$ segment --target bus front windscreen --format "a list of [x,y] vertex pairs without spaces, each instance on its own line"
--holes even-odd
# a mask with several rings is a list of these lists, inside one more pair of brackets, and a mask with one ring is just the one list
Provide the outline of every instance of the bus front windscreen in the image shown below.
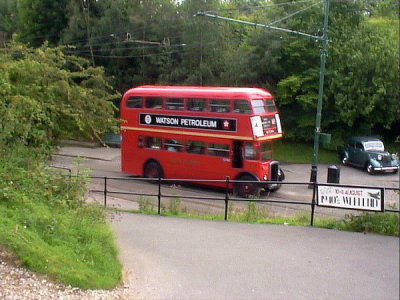
[[262,142],[261,144],[260,142],[260,146],[261,160],[264,161],[268,161],[272,160],[272,143],[270,142]]

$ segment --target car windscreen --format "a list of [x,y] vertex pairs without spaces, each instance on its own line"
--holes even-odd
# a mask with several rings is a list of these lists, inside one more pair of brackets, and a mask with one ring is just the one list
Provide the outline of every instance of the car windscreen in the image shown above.
[[366,151],[379,151],[383,152],[384,150],[384,144],[380,141],[367,141],[369,142],[365,142],[364,145]]

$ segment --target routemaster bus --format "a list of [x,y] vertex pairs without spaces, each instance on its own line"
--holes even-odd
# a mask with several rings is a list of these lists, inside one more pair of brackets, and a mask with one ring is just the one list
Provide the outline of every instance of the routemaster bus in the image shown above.
[[121,168],[122,172],[141,177],[150,178],[213,180],[238,180],[231,187],[237,195],[244,197],[251,195],[258,195],[261,189],[273,191],[279,189],[283,174],[278,161],[273,160],[272,141],[282,138],[282,129],[278,111],[272,95],[268,91],[258,88],[224,87],[162,86],[140,86],[127,90],[121,100],[120,108],[121,126]]

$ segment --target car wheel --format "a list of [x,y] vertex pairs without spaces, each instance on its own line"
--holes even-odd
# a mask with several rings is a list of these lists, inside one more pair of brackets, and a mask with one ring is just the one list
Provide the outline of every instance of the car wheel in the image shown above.
[[348,163],[348,158],[345,154],[344,156],[343,154],[342,159],[341,161],[343,165],[347,165]]
[[375,173],[374,168],[370,162],[369,164],[368,162],[367,167],[366,169],[369,174],[372,175]]

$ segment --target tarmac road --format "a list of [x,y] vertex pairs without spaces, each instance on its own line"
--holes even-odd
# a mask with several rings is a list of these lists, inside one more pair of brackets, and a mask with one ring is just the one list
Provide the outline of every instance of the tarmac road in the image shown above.
[[206,221],[121,213],[113,222],[113,227],[116,233],[122,261],[130,279],[130,286],[135,287],[134,299],[305,299],[358,299],[399,299],[399,238],[367,234],[344,232],[307,227],[294,227],[269,225],[230,223],[219,221],[210,222]]
[[[134,299],[344,299],[399,299],[399,238],[393,237],[328,230],[309,227],[297,227],[205,221],[122,213],[118,213],[113,217],[112,226],[115,231],[121,258],[130,285],[135,291],[133,295]],[[54,157],[53,164],[66,167],[71,160],[65,155],[93,157],[84,164],[90,167],[96,166],[94,173],[98,175],[121,176],[118,170],[119,149],[61,149],[61,155]],[[356,169],[343,168],[351,173],[362,174],[360,181],[367,185],[364,178],[373,178],[391,186],[398,186],[397,175],[369,176]],[[293,167],[284,165],[288,181],[298,173],[308,177],[309,167],[302,165]]]

